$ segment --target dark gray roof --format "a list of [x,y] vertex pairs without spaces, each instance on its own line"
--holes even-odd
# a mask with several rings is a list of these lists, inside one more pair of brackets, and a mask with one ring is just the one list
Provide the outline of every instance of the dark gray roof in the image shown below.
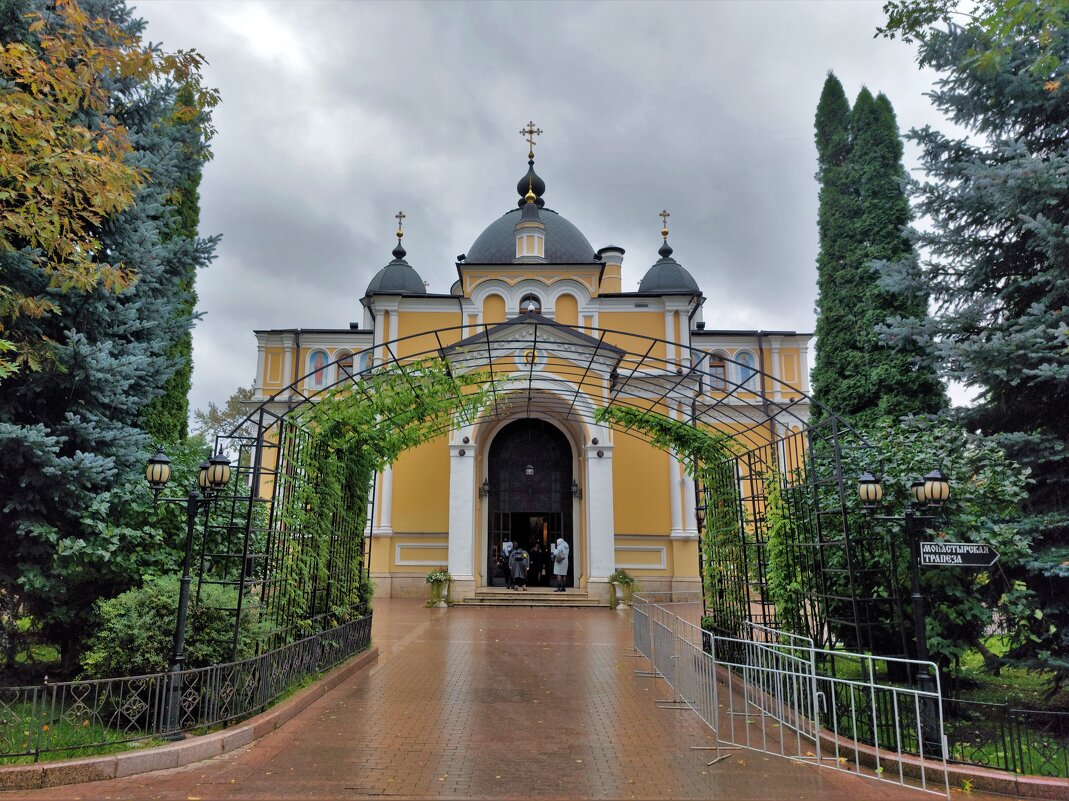
[[365,297],[374,294],[390,294],[427,295],[426,288],[421,277],[403,258],[404,250],[399,247],[394,252],[395,258],[389,263],[377,272],[370,282],[365,293]]
[[[584,235],[569,221],[550,209],[541,209],[539,213],[541,221],[545,226],[545,262],[556,264],[586,264],[593,263],[594,250]],[[515,257],[515,226],[520,220],[521,210],[517,208],[509,211],[486,228],[467,252],[465,264],[513,264]]]
[[640,283],[638,292],[643,293],[674,294],[702,294],[696,281],[686,269],[671,257],[672,251],[666,242],[659,251],[661,257],[647,272]]

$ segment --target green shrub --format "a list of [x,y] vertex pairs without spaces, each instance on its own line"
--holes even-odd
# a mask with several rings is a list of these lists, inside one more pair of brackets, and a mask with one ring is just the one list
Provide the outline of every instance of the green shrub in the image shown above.
[[[179,578],[168,576],[149,580],[142,586],[95,604],[95,626],[81,659],[83,677],[91,679],[147,674],[168,670],[172,655],[180,582]],[[185,641],[186,667],[193,668],[229,662],[232,656],[233,612],[237,605],[237,592],[232,588],[206,584],[201,587],[199,605],[196,596],[196,586],[192,585]],[[238,659],[253,655],[260,628],[253,615],[245,613],[239,632]]]

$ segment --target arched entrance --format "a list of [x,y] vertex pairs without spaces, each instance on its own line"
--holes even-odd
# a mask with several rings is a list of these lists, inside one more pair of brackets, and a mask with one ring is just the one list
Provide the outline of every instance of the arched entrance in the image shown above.
[[[488,455],[488,517],[489,527],[486,556],[487,582],[489,586],[505,586],[505,576],[500,547],[507,537],[530,552],[533,562],[528,582],[534,586],[550,584],[553,566],[549,556],[549,545],[562,536],[574,554],[573,535],[572,448],[564,434],[548,421],[532,418],[524,418],[507,424],[496,435],[490,445]],[[566,586],[573,586],[574,555],[570,562]]]

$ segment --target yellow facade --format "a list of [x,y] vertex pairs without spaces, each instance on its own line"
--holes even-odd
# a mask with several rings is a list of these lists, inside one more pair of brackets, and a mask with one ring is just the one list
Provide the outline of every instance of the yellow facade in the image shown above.
[[[458,422],[452,431],[405,453],[376,479],[375,513],[369,524],[373,576],[382,595],[424,595],[426,572],[445,565],[455,577],[453,599],[471,597],[498,580],[493,559],[503,537],[514,537],[527,548],[559,535],[572,546],[568,589],[607,599],[607,577],[616,567],[634,574],[645,590],[691,590],[699,587],[695,486],[674,457],[631,433],[599,427],[591,412],[616,397],[679,419],[692,419],[732,434],[745,447],[760,446],[792,432],[763,422],[777,404],[793,403],[804,417],[810,335],[787,331],[730,331],[705,327],[705,299],[691,273],[674,259],[666,237],[658,260],[651,260],[637,292],[625,292],[624,250],[610,245],[596,252],[575,226],[541,204],[542,181],[526,179],[533,193],[483,231],[457,266],[457,280],[447,293],[431,293],[402,253],[374,276],[362,301],[362,322],[338,329],[274,329],[258,331],[257,400],[284,406],[327,387],[398,360],[445,358],[495,342],[503,354],[493,367],[519,377],[537,405],[504,402],[500,417]],[[657,398],[650,387],[678,385],[685,377],[689,403]],[[592,345],[611,348],[605,364],[591,359]]]

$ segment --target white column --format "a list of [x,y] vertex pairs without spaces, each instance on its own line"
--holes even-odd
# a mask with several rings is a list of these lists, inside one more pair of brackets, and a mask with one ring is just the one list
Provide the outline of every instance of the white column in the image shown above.
[[669,451],[669,492],[671,519],[671,535],[683,534],[681,501],[680,496],[680,467],[674,449]]
[[674,317],[672,310],[666,309],[664,313],[665,327],[666,352],[665,353],[666,369],[669,369],[676,359],[676,350],[673,326]]
[[685,532],[696,537],[698,533],[697,529],[696,514],[695,483],[691,476],[684,474],[683,481],[684,503],[684,512],[685,516],[684,527]]
[[[475,444],[459,445],[450,445],[449,527],[448,536],[448,570],[456,581],[474,581],[474,520],[475,498]],[[461,450],[465,452],[464,456],[459,455]]]
[[392,535],[392,503],[393,473],[392,466],[388,466],[383,469],[381,476],[382,486],[380,500],[379,525],[373,532],[377,535]]
[[[613,502],[612,446],[598,445],[586,445],[585,449],[586,483],[584,497],[590,558],[588,578],[605,580],[615,569],[615,536]],[[603,456],[598,456],[599,450]]]
[[257,344],[257,358],[256,377],[254,389],[254,397],[264,397],[264,386],[266,382],[265,372],[265,354],[266,344],[263,340],[259,340]]
[[295,356],[293,351],[295,340],[293,334],[283,334],[282,338],[283,352],[283,386],[289,385],[297,377],[297,373],[292,367]]

